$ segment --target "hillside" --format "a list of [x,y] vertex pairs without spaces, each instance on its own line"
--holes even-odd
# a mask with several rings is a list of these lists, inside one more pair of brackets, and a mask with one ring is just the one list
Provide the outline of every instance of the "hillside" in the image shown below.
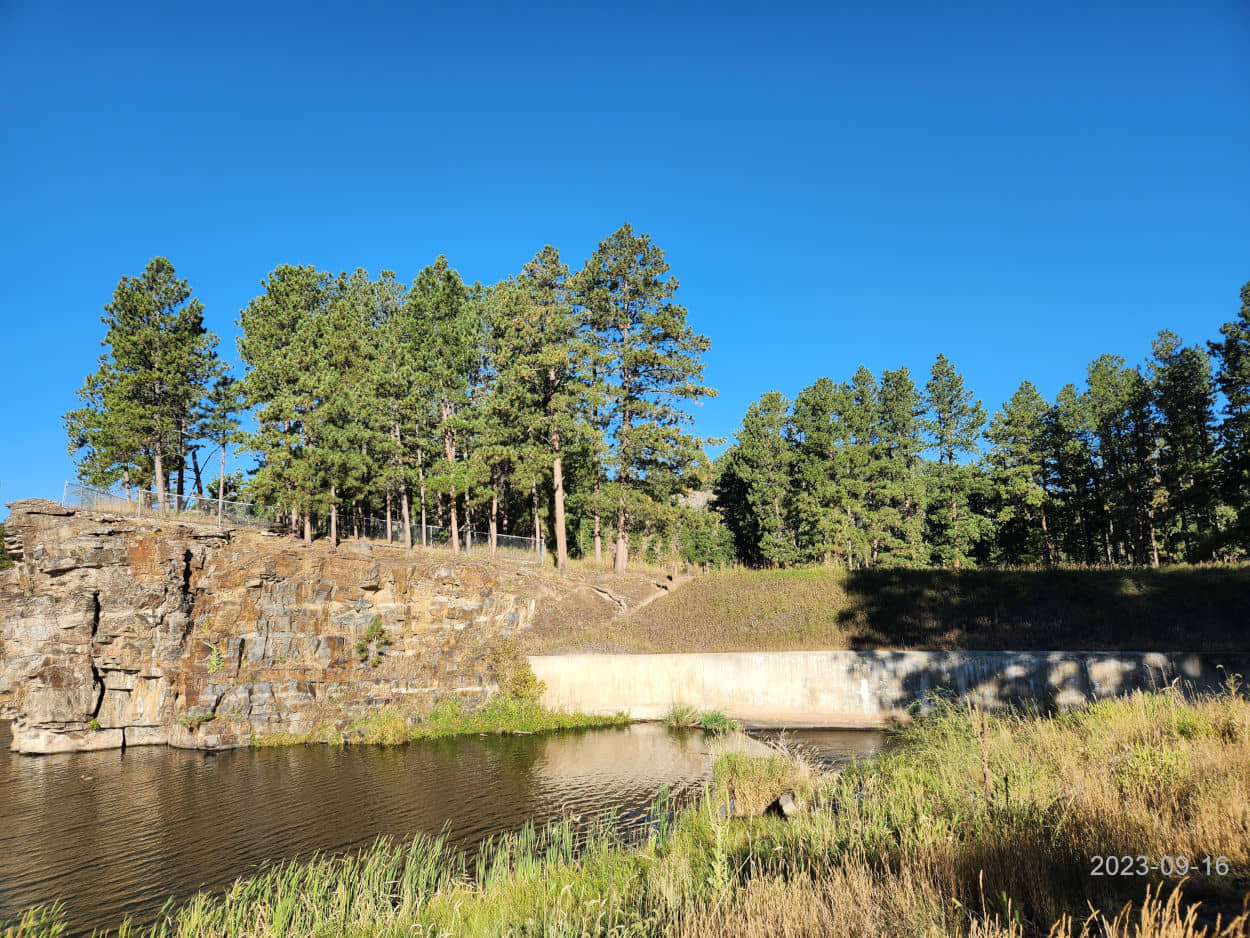
[[1250,567],[1180,567],[1157,570],[877,570],[852,572],[822,568],[770,571],[733,570],[697,577],[634,612],[606,621],[592,618],[557,625],[541,620],[527,637],[527,649],[537,654],[569,651],[666,652],[846,649],[1169,650],[1250,650]]

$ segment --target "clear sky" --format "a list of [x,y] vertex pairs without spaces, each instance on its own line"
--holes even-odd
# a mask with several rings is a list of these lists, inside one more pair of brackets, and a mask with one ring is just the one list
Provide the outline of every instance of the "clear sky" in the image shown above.
[[908,365],[921,383],[938,351],[951,357],[991,412],[1027,377],[1049,398],[1102,351],[1142,360],[1159,328],[1203,342],[1238,311],[1238,289],[1250,276],[1250,3],[1075,0],[771,4],[593,3],[62,3],[51,0],[0,0],[0,499],[58,495],[71,473],[60,419],[100,352],[101,311],[118,280],[165,254],[193,287],[232,362],[235,318],[269,270],[284,261],[340,269],[393,269],[407,282],[440,252],[469,280],[493,281],[515,271],[547,242],[578,267],[600,239],[627,220],[665,249],[695,327],[712,338],[705,379],[721,393],[696,411],[696,430],[707,436],[731,436],[749,402],[771,388],[792,396],[816,378]]

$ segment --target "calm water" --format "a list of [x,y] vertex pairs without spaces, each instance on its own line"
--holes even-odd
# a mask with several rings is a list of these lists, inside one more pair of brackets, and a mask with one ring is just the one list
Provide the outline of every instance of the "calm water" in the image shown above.
[[[679,798],[692,796],[710,775],[711,759],[701,733],[677,733],[652,725],[547,736],[467,738],[388,749],[371,747],[303,747],[204,754],[160,747],[41,757],[21,757],[8,753],[7,726],[0,725],[0,922],[15,917],[28,907],[62,899],[74,931],[118,924],[126,916],[149,921],[169,896],[186,897],[202,887],[220,888],[264,862],[368,846],[379,834],[403,837],[447,829],[451,842],[469,848],[491,835],[570,815],[587,821],[613,808],[622,814],[641,813],[664,788]],[[809,739],[827,762],[870,755],[881,745],[879,734],[811,731],[786,735],[793,741]]]

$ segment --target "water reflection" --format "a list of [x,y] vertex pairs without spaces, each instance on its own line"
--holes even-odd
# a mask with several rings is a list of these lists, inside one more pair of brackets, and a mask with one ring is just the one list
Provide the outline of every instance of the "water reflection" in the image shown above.
[[451,842],[470,848],[490,835],[570,815],[585,824],[609,810],[637,815],[665,788],[679,798],[693,796],[710,775],[711,757],[703,735],[643,725],[619,729],[534,737],[474,737],[393,748],[306,747],[207,754],[154,747],[31,758],[0,751],[0,921],[57,898],[65,902],[73,930],[116,925],[125,915],[150,920],[169,896],[185,897],[201,887],[220,888],[264,862],[368,846],[380,834],[400,838],[447,829]]
[[855,760],[862,761],[871,758],[889,746],[889,738],[881,732],[856,730],[800,729],[779,731],[764,730],[752,731],[751,735],[781,749],[800,755],[814,765],[829,768]]

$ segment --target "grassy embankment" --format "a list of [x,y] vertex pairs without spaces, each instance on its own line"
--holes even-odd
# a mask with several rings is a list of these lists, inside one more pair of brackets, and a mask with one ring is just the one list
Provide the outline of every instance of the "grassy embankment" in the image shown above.
[[826,649],[1193,650],[1250,650],[1250,567],[1182,567],[1157,570],[1063,569],[958,571],[911,569],[848,572],[830,568],[765,571],[735,570],[699,576],[633,614],[606,621],[541,620],[526,642],[531,654],[588,651],[680,652]]
[[[986,715],[952,705],[906,730],[903,744],[877,760],[825,776],[790,758],[721,757],[709,797],[639,844],[624,845],[604,831],[581,845],[567,825],[504,840],[469,863],[435,839],[377,846],[363,855],[281,866],[236,884],[226,897],[200,896],[155,931],[128,930],[131,936],[296,938],[318,935],[742,935],[975,936],[979,938],[1096,935],[1181,938],[1215,934],[1214,917],[1222,913],[1221,935],[1250,935],[1243,907],[1250,888],[1250,702],[1234,693],[1186,701],[1173,691],[1102,702],[1065,716]],[[1093,857],[1185,857],[1199,865],[1178,896],[1175,879],[1146,876],[1091,876]],[[752,816],[786,788],[794,790],[804,811],[789,821],[759,816],[726,818],[719,809],[729,801]],[[56,918],[32,913],[23,926],[5,932],[6,938],[48,938]],[[1226,858],[1228,873],[1207,875],[1201,858]]]

